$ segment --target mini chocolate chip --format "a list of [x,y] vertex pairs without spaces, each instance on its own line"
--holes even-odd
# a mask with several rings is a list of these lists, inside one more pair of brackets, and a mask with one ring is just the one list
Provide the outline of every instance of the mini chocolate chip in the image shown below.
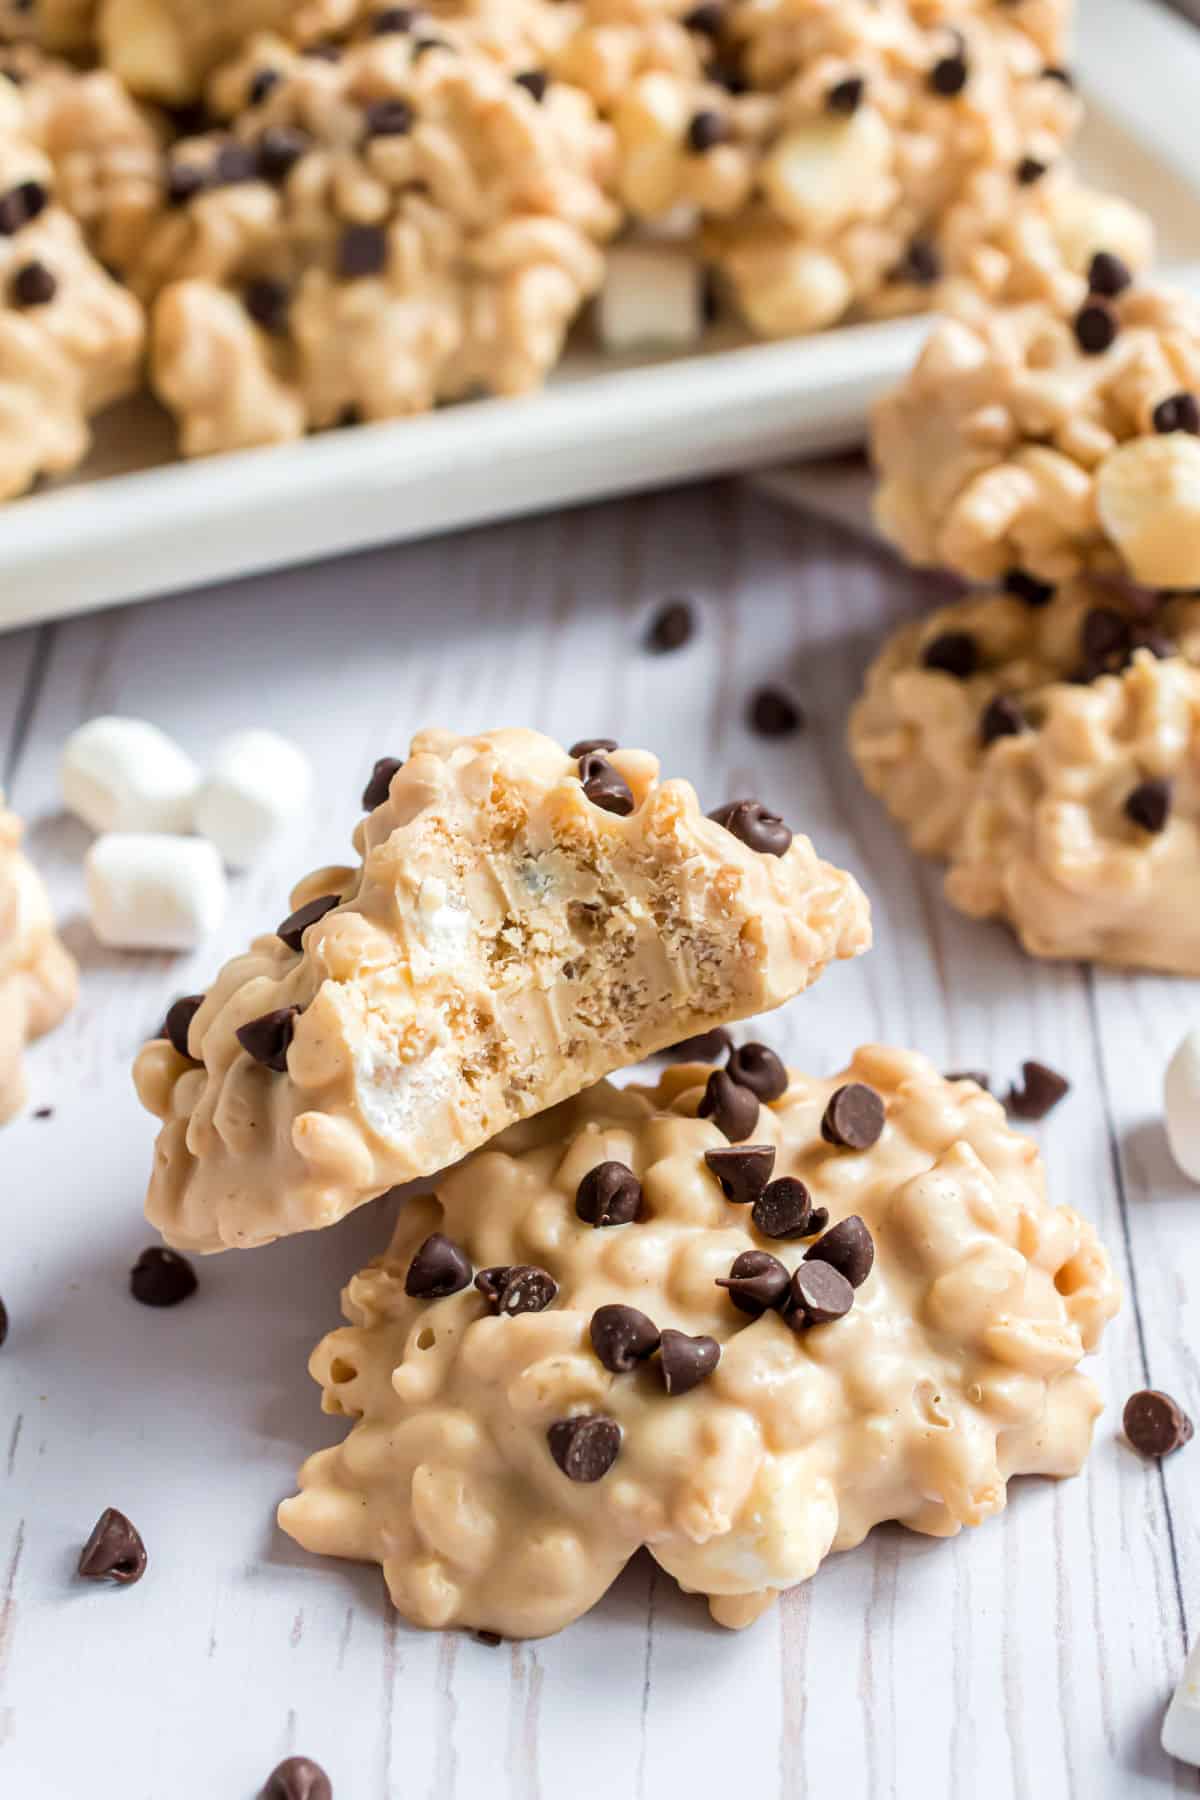
[[41,261],[33,260],[19,267],[13,275],[10,291],[14,304],[23,307],[34,307],[50,303],[54,298],[58,289],[57,279],[50,269]]
[[411,1298],[429,1300],[447,1297],[464,1289],[472,1283],[472,1269],[470,1261],[463,1249],[442,1233],[434,1232],[420,1245],[409,1266],[405,1281],[405,1294]]
[[405,136],[411,131],[414,120],[412,108],[402,99],[390,98],[377,101],[369,105],[365,112],[365,134],[368,139],[384,136]]
[[276,934],[291,950],[301,951],[304,932],[340,904],[341,896],[334,894],[317,897],[293,912],[277,927]]
[[435,36],[424,36],[414,41],[412,48],[412,58],[414,62],[427,53],[436,49],[451,50],[452,46],[445,40]]
[[1069,89],[1073,89],[1075,85],[1075,80],[1069,69],[1061,65],[1046,65],[1041,72],[1041,78],[1057,82]]
[[1160,1458],[1181,1448],[1191,1440],[1194,1428],[1191,1420],[1171,1395],[1161,1391],[1147,1389],[1135,1393],[1127,1400],[1123,1413],[1123,1427],[1130,1444],[1142,1454],[1149,1457]]
[[1005,591],[1033,608],[1047,605],[1054,596],[1055,590],[1054,585],[1040,580],[1019,568],[1012,568],[1006,572],[1003,581]]
[[386,757],[378,759],[375,763],[370,777],[362,793],[361,804],[364,811],[373,811],[387,800],[393,775],[404,765],[402,759]]
[[790,1275],[785,1265],[769,1252],[752,1250],[740,1253],[731,1267],[729,1277],[717,1279],[715,1285],[727,1290],[734,1305],[743,1312],[754,1317],[782,1306],[789,1296]]
[[1005,1100],[1006,1107],[1017,1117],[1027,1120],[1041,1120],[1069,1093],[1070,1083],[1066,1078],[1046,1065],[1034,1060],[1027,1060],[1022,1063],[1022,1084],[1019,1088],[1014,1084]]
[[504,1271],[505,1278],[496,1297],[495,1310],[499,1316],[513,1316],[526,1313],[539,1313],[550,1307],[558,1292],[558,1284],[547,1270],[531,1265],[514,1265]]
[[1102,354],[1110,348],[1119,333],[1119,322],[1112,308],[1103,299],[1091,298],[1077,313],[1074,320],[1074,333],[1080,349],[1087,355]]
[[261,1800],[332,1800],[332,1788],[329,1778],[320,1766],[305,1756],[291,1756],[279,1764],[272,1772],[262,1793]]
[[854,1289],[841,1271],[827,1261],[813,1260],[802,1263],[792,1276],[789,1290],[790,1306],[786,1316],[788,1324],[797,1332],[839,1319],[850,1311],[854,1298]]
[[828,1231],[805,1252],[806,1260],[825,1262],[837,1269],[855,1289],[859,1288],[870,1274],[875,1258],[874,1239],[860,1215],[849,1215]]
[[632,790],[616,768],[600,753],[590,752],[579,758],[578,769],[585,796],[600,809],[623,817],[633,813],[636,803]]
[[569,748],[568,755],[574,759],[579,759],[593,752],[608,753],[619,748],[618,741],[610,738],[602,737],[578,740]]
[[168,163],[165,176],[165,195],[168,206],[179,206],[185,204],[206,188],[208,184],[205,172],[199,165],[189,162]]
[[776,1053],[766,1045],[759,1042],[748,1042],[735,1049],[728,1058],[727,1070],[732,1079],[755,1094],[760,1101],[768,1103],[780,1098],[786,1091],[789,1084],[788,1070]]
[[495,1265],[479,1270],[474,1277],[474,1286],[496,1310],[500,1296],[510,1273],[512,1265]]
[[718,1181],[727,1200],[734,1204],[753,1204],[764,1191],[773,1171],[776,1154],[774,1145],[738,1145],[740,1146],[705,1151],[705,1162]]
[[741,1143],[750,1137],[757,1123],[759,1104],[757,1097],[748,1089],[738,1084],[725,1070],[714,1070],[709,1076],[698,1110],[698,1116],[705,1118],[711,1117],[719,1130],[733,1143]]
[[752,851],[782,857],[792,844],[792,833],[779,816],[754,799],[748,798],[729,802],[709,813],[708,818],[723,827]]
[[935,636],[924,648],[921,659],[924,667],[943,672],[964,681],[976,671],[979,661],[978,645],[971,634],[959,631],[947,631]]
[[918,286],[931,286],[940,280],[943,272],[942,258],[935,244],[927,239],[915,238],[909,244],[902,259],[893,272],[894,279],[911,283]]
[[547,1440],[552,1457],[567,1478],[575,1482],[590,1483],[601,1479],[612,1468],[620,1449],[622,1435],[621,1428],[616,1421],[603,1415],[585,1415],[558,1420],[547,1429]]
[[544,98],[550,83],[549,73],[542,69],[531,69],[514,75],[515,84],[525,89],[535,101],[540,103]]
[[248,100],[250,105],[260,105],[280,83],[282,79],[281,71],[273,68],[265,67],[253,73],[248,90]]
[[128,1518],[117,1509],[109,1507],[102,1512],[80,1554],[77,1574],[88,1580],[111,1580],[120,1585],[133,1585],[144,1575],[147,1564],[147,1555],[142,1538]]
[[938,60],[929,72],[928,83],[930,90],[942,97],[953,97],[961,93],[967,84],[969,72],[966,58],[960,50]]
[[1018,184],[1024,186],[1033,185],[1047,173],[1048,165],[1043,161],[1035,157],[1027,155],[1021,158],[1016,167],[1015,174]]
[[666,602],[658,609],[650,622],[645,639],[646,647],[654,652],[665,653],[681,648],[691,640],[695,630],[695,615],[691,605],[686,599],[678,598]]
[[690,1392],[715,1371],[721,1356],[721,1347],[717,1340],[707,1335],[692,1336],[668,1327],[662,1332],[659,1362],[664,1388],[668,1396],[677,1397]]
[[971,1081],[986,1092],[990,1092],[990,1079],[985,1071],[967,1069],[946,1072],[943,1079],[948,1082]]
[[287,1073],[287,1053],[294,1035],[295,1019],[299,1016],[300,1008],[294,1004],[268,1012],[238,1028],[235,1035],[242,1048],[258,1063],[270,1070],[281,1073]]
[[821,1135],[825,1142],[838,1147],[856,1150],[869,1149],[878,1141],[884,1129],[886,1110],[881,1096],[866,1084],[855,1082],[839,1087],[831,1097],[821,1121]]
[[1138,784],[1127,796],[1123,809],[1126,816],[1143,830],[1153,834],[1161,833],[1167,824],[1171,808],[1172,786],[1168,779],[1150,778]]
[[0,1346],[3,1346],[8,1336],[9,1324],[9,1316],[2,1300],[0,1303]]
[[1125,665],[1132,650],[1132,634],[1129,622],[1123,614],[1111,608],[1096,607],[1089,610],[1085,616],[1081,629],[1080,639],[1086,674],[1090,677],[1105,672],[1115,672]]
[[716,0],[702,0],[701,4],[697,5],[684,15],[682,22],[686,29],[711,37],[717,37],[723,28],[726,15],[725,6]]
[[826,91],[825,104],[828,110],[838,115],[849,116],[856,112],[864,99],[866,88],[865,78],[860,75],[852,75],[839,80]]
[[594,1352],[604,1367],[614,1374],[628,1373],[641,1361],[653,1354],[660,1344],[660,1333],[653,1321],[642,1311],[621,1303],[600,1306],[593,1315],[590,1325],[590,1338]]
[[717,1027],[681,1040],[659,1053],[677,1061],[715,1062],[732,1048],[732,1038],[724,1027]]
[[598,1164],[585,1175],[578,1185],[575,1202],[576,1215],[582,1220],[598,1228],[625,1225],[639,1218],[642,1200],[642,1188],[634,1172],[620,1161],[608,1160]]
[[386,267],[388,256],[388,243],[386,233],[376,225],[352,224],[343,228],[337,247],[337,273],[343,279],[357,279],[381,274]]
[[730,133],[729,123],[722,114],[710,109],[696,112],[690,120],[686,132],[686,140],[689,150],[697,154],[702,154],[728,140]]
[[49,1119],[54,1116],[54,1108],[50,1106],[43,1106],[35,1109],[32,1115],[34,1119],[39,1120]]
[[1152,421],[1155,431],[1161,434],[1180,432],[1200,436],[1200,403],[1195,394],[1181,390],[1159,402],[1153,410]]
[[167,1011],[161,1034],[168,1040],[179,1055],[194,1061],[188,1046],[188,1035],[191,1022],[204,1000],[203,993],[178,998]]
[[243,291],[243,303],[249,316],[265,330],[275,335],[281,335],[287,332],[290,290],[284,282],[271,278],[258,278],[248,282]]
[[372,35],[404,34],[410,30],[417,15],[414,9],[406,7],[389,7],[375,14],[370,22],[370,31]]
[[981,742],[985,747],[1003,737],[1020,735],[1026,730],[1027,722],[1024,714],[1018,703],[1009,696],[997,695],[991,700],[981,716],[979,732]]
[[828,1222],[828,1209],[813,1207],[808,1189],[798,1178],[785,1176],[770,1182],[754,1205],[752,1214],[753,1222],[762,1235],[776,1241],[810,1236],[822,1230]]
[[748,714],[749,724],[759,735],[770,738],[785,736],[802,729],[807,722],[803,710],[782,690],[772,687],[762,687],[751,696]]
[[257,148],[260,173],[264,179],[274,182],[282,182],[311,147],[311,138],[302,129],[286,126],[269,126],[260,135]]
[[129,1280],[131,1294],[141,1304],[156,1308],[168,1308],[180,1304],[197,1290],[197,1278],[190,1262],[178,1252],[163,1246],[152,1246],[140,1253],[130,1272]]
[[487,1630],[478,1630],[474,1634],[475,1641],[486,1647],[499,1647],[505,1641],[499,1633]]
[[47,204],[48,192],[42,183],[32,180],[28,180],[18,184],[0,196],[0,235],[14,235],[39,216]]
[[1113,253],[1101,250],[1095,253],[1090,262],[1087,276],[1089,292],[1114,299],[1133,285],[1133,275],[1124,261]]
[[257,179],[259,174],[259,164],[256,148],[232,139],[218,149],[211,168],[210,179],[214,185],[234,185]]

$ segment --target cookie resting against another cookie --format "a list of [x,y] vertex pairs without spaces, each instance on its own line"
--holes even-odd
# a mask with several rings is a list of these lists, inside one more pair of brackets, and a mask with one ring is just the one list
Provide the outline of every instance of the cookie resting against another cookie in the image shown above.
[[23,1104],[26,1092],[22,1064],[25,1045],[57,1025],[74,1004],[77,988],[76,965],[57,937],[44,885],[20,848],[21,826],[15,815],[6,809],[0,793],[0,1124],[9,1119]]
[[279,38],[258,38],[213,82],[213,98],[229,129],[176,145],[166,177],[171,205],[151,238],[135,285],[159,296],[153,311],[151,375],[156,391],[179,420],[182,450],[189,455],[295,438],[306,430],[401,416],[483,391],[508,395],[538,385],[558,359],[569,323],[603,278],[602,242],[615,230],[618,212],[604,190],[612,139],[584,94],[561,83],[532,87],[460,26],[446,23],[434,39],[396,30],[351,43],[331,58],[304,55]]
[[[1008,1127],[1001,1105],[969,1080],[944,1081],[921,1055],[872,1046],[828,1080],[785,1071],[768,1052],[755,1065],[762,1097],[742,1144],[731,1145],[704,1102],[718,1073],[696,1065],[670,1070],[655,1091],[598,1087],[552,1113],[518,1126],[405,1207],[387,1253],[350,1282],[343,1299],[350,1326],[328,1335],[310,1362],[327,1410],[356,1421],[345,1441],[310,1458],[278,1518],[288,1535],[315,1552],[380,1562],[394,1604],[412,1623],[532,1637],[562,1628],[594,1604],[641,1545],[725,1626],[748,1625],[775,1597],[887,1519],[942,1537],[999,1513],[1014,1474],[1073,1475],[1083,1466],[1101,1400],[1077,1366],[1119,1304],[1119,1288],[1089,1223],[1047,1203],[1037,1147]],[[627,1203],[597,1217],[598,1190]]]
[[82,70],[27,43],[5,44],[0,30],[0,73],[20,88],[25,134],[49,159],[55,173],[55,199],[80,225],[89,249],[110,271],[129,273],[141,251],[149,224],[161,213],[166,122],[133,100],[109,70]]
[[914,849],[949,861],[944,890],[952,904],[974,917],[1006,919],[1032,954],[1200,975],[1200,622],[1200,600],[1177,597],[1163,601],[1100,579],[1071,581],[1057,592],[1021,576],[1011,593],[974,596],[902,627],[873,664],[850,720],[849,747],[864,779],[908,832]]
[[203,999],[139,1054],[135,1074],[142,1102],[162,1120],[146,1213],[176,1247],[210,1252],[326,1225],[395,1184],[438,1171],[510,1124],[687,1035],[777,1006],[807,987],[831,960],[859,955],[870,943],[866,900],[852,877],[829,865],[758,802],[742,800],[706,819],[689,783],[659,779],[657,759],[642,751],[578,744],[570,754],[534,731],[503,730],[471,738],[430,730],[416,736],[407,763],[380,763],[363,799],[369,814],[354,831],[360,867],[317,870],[292,893],[293,916],[225,967]]
[[1084,572],[1120,571],[1150,588],[1200,588],[1200,305],[1180,294],[1139,284],[1113,246],[1099,245],[1083,280],[1057,304],[1031,305],[944,322],[935,330],[907,381],[877,405],[873,425],[873,454],[882,477],[875,508],[880,529],[915,563],[948,567],[972,579],[995,579],[1012,571],[1053,583]]
[[143,315],[137,301],[107,274],[87,249],[77,224],[54,200],[54,172],[45,154],[31,141],[19,89],[0,78],[0,500],[23,492],[39,475],[63,473],[80,463],[90,444],[89,417],[136,386],[143,340]]

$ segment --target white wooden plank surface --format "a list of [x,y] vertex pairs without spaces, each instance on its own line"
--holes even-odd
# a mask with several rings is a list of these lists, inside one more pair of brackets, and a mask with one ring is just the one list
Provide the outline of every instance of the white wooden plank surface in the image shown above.
[[[1199,1444],[1161,1471],[1138,1460],[1117,1436],[1122,1399],[1151,1378],[1200,1411],[1200,1297],[1193,1272],[1199,1196],[1172,1172],[1156,1114],[1161,1067],[1198,1000],[1198,985],[1033,965],[998,931],[957,918],[859,785],[842,746],[845,711],[881,629],[922,599],[922,584],[879,558],[730,484],[561,515],[0,639],[0,755],[86,976],[79,1012],[33,1055],[34,1101],[55,1106],[53,1120],[22,1119],[0,1136],[0,1286],[14,1319],[0,1380],[0,1795],[35,1800],[249,1800],[274,1761],[294,1747],[327,1764],[339,1799],[657,1800],[676,1791],[847,1800],[1140,1800],[1200,1786],[1156,1746],[1161,1713],[1200,1613]],[[1003,1082],[1032,1053],[1072,1075],[1073,1095],[1040,1129],[1056,1194],[1097,1218],[1131,1292],[1096,1370],[1110,1401],[1086,1476],[1066,1485],[1019,1483],[1004,1518],[947,1544],[884,1529],[740,1637],[710,1627],[703,1609],[639,1559],[591,1617],[555,1641],[496,1649],[412,1632],[387,1611],[377,1571],[306,1558],[273,1530],[272,1509],[305,1451],[337,1435],[303,1369],[310,1345],[337,1317],[338,1284],[386,1239],[387,1221],[369,1208],[332,1232],[201,1265],[202,1292],[178,1313],[153,1314],[127,1300],[126,1269],[149,1235],[138,1215],[153,1129],[130,1094],[128,1060],[173,995],[201,985],[221,958],[285,909],[289,880],[314,863],[342,857],[365,770],[425,722],[466,729],[527,721],[566,739],[609,730],[693,776],[706,802],[757,790],[862,876],[874,900],[878,949],[769,1022],[769,1036],[790,1059],[828,1070],[867,1037],[915,1044],[948,1066],[985,1065]],[[236,891],[224,931],[195,958],[121,956],[97,950],[80,919],[82,832],[57,815],[55,754],[74,723],[108,708],[147,713],[201,755],[229,728],[273,723],[307,743],[320,775],[314,812]],[[79,1589],[71,1557],[104,1504],[122,1505],[145,1532],[153,1566],[129,1593]],[[765,744],[744,727],[745,695],[761,679],[786,680],[809,710],[806,736]],[[639,639],[649,608],[672,591],[692,594],[703,612],[700,637],[677,656],[649,657]]]

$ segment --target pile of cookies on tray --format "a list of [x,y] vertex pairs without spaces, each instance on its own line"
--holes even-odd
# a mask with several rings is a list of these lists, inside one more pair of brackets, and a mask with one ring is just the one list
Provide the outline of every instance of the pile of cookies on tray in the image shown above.
[[997,302],[1051,298],[1103,247],[1137,268],[1151,255],[1149,224],[1133,207],[1081,185],[1068,159],[1081,108],[1070,78],[1066,0],[614,0],[241,0],[5,0],[0,15],[0,273],[0,499],[80,463],[95,413],[145,383],[173,416],[184,456],[290,441],[310,431],[413,414],[450,400],[532,389],[556,366],[572,323],[595,296],[601,340],[611,346],[695,343],[716,313],[771,337],[976,298]]

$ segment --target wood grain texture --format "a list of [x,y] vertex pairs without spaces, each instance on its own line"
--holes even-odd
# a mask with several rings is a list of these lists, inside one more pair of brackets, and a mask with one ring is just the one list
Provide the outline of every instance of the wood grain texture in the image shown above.
[[[53,1120],[22,1119],[0,1137],[0,1284],[15,1322],[0,1370],[0,1793],[30,1800],[248,1800],[278,1757],[302,1750],[327,1764],[339,1800],[628,1800],[751,1792],[784,1800],[1133,1800],[1199,1788],[1156,1744],[1162,1712],[1200,1613],[1200,1520],[1195,1447],[1160,1470],[1135,1458],[1117,1435],[1124,1396],[1150,1379],[1200,1412],[1200,1294],[1194,1274],[1197,1194],[1172,1171],[1157,1113],[1162,1065],[1197,1004],[1197,984],[1033,964],[1003,932],[959,919],[858,782],[843,747],[845,713],[881,631],[923,600],[922,584],[860,545],[725,484],[540,519],[0,639],[0,755],[86,978],[79,1012],[34,1054],[32,1104],[53,1104]],[[138,1213],[153,1132],[130,1093],[128,1061],[174,995],[201,987],[221,959],[286,911],[289,882],[311,865],[343,858],[365,771],[427,722],[465,730],[528,722],[567,740],[604,731],[655,750],[711,804],[757,791],[861,876],[874,901],[877,950],[770,1020],[767,1035],[790,1060],[827,1072],[867,1038],[916,1045],[947,1067],[984,1066],[1001,1085],[1033,1054],[1071,1075],[1072,1096],[1039,1128],[1054,1193],[1096,1219],[1130,1294],[1095,1370],[1109,1400],[1086,1475],[1071,1484],[1018,1483],[1003,1518],[946,1544],[885,1528],[739,1637],[710,1626],[702,1606],[637,1558],[591,1617],[558,1640],[499,1648],[411,1632],[385,1608],[378,1571],[309,1559],[275,1532],[271,1513],[304,1453],[336,1436],[303,1367],[313,1342],[337,1317],[338,1284],[387,1239],[387,1219],[367,1208],[329,1233],[203,1263],[197,1299],[160,1316],[128,1302],[125,1271],[149,1234]],[[308,746],[319,774],[313,812],[233,890],[225,927],[193,958],[102,953],[81,921],[83,832],[57,814],[56,753],[74,724],[110,708],[153,717],[201,757],[226,730],[276,725]],[[145,1532],[151,1574],[131,1592],[79,1591],[71,1559],[104,1504],[123,1506]],[[746,697],[765,680],[789,685],[809,711],[808,733],[768,744],[746,728]],[[696,641],[671,657],[646,653],[643,626],[656,601],[689,593],[702,615]]]

